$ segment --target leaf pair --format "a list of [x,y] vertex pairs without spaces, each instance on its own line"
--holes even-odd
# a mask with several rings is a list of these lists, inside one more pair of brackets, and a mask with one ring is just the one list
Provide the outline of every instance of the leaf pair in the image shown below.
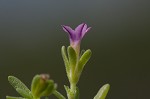
[[87,63],[91,56],[91,50],[89,49],[85,51],[81,57],[79,56],[81,55],[77,55],[76,51],[70,46],[67,48],[67,52],[66,54],[66,50],[65,46],[62,46],[62,47],[61,51],[64,62],[66,69],[67,75],[70,82],[74,82],[77,83],[79,79],[85,65]]
[[65,46],[62,46],[62,47],[61,51],[65,66],[66,70],[67,76],[70,82],[72,82],[73,74],[74,76],[75,72],[74,74],[75,70],[77,63],[77,55],[74,49],[70,46],[67,48],[67,52],[66,54],[66,50]]

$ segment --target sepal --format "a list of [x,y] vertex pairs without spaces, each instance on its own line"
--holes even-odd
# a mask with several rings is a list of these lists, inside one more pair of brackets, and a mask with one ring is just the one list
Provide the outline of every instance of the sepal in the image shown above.
[[42,91],[41,96],[48,96],[54,92],[52,91],[55,91],[57,87],[57,84],[53,84],[55,83],[51,80],[50,82],[49,80],[49,84],[47,88],[44,90],[47,90],[43,92]]

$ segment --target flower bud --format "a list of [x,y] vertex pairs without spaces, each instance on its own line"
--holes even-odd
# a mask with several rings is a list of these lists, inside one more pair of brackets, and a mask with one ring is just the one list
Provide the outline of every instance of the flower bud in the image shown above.
[[43,96],[47,96],[51,94],[56,88],[57,87],[53,80],[49,80],[49,75],[45,74],[40,74],[42,75],[37,75],[33,78],[31,87],[31,91],[33,95],[35,98],[39,98]]

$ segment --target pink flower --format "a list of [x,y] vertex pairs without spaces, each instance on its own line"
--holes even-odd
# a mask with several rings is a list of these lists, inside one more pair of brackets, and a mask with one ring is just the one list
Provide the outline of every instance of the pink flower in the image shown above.
[[80,45],[81,41],[85,34],[89,31],[91,27],[87,27],[87,24],[83,23],[79,25],[75,28],[75,29],[74,31],[71,27],[63,25],[62,26],[64,31],[68,33],[69,34],[70,44],[76,51],[79,51],[80,49]]

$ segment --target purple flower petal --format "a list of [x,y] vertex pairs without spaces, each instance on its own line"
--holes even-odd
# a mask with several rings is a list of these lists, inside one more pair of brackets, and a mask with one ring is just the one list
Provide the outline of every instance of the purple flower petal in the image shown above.
[[84,27],[85,23],[83,23],[79,25],[75,28],[75,34],[77,38],[77,39],[81,39],[82,33],[82,31]]
[[80,33],[80,31],[83,27],[85,24],[86,23],[83,23],[79,25],[75,28],[75,31],[79,31]]
[[74,31],[71,27],[63,25],[62,26],[64,31],[68,33],[69,33],[69,34],[72,39]]
[[86,31],[87,27],[87,24],[85,24],[82,30],[82,32]]
[[87,28],[86,26],[86,31],[85,29],[82,33],[82,39],[86,33],[91,29],[91,27]]

